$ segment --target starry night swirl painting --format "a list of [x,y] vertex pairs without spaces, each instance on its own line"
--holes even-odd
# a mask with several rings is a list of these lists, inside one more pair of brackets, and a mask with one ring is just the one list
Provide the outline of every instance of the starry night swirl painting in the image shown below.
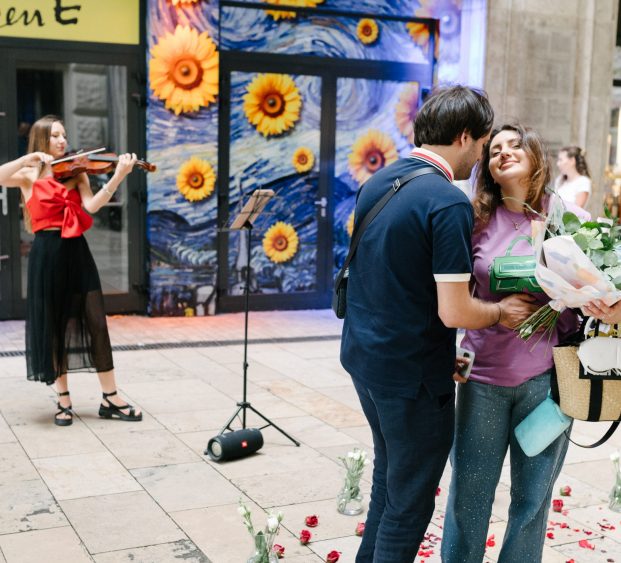
[[[318,290],[318,265],[331,255],[330,276],[342,261],[350,241],[356,192],[370,174],[412,150],[411,122],[422,99],[422,85],[415,81],[338,78],[333,109],[336,119],[334,155],[320,155],[321,139],[322,78],[311,73],[230,71],[229,138],[218,139],[220,88],[220,52],[233,51],[314,56],[321,65],[321,57],[406,63],[429,67],[429,75],[449,81],[459,58],[461,0],[288,0],[268,0],[269,9],[231,7],[213,0],[148,0],[148,51],[149,99],[147,114],[148,159],[159,163],[159,172],[148,177],[148,236],[150,247],[150,314],[155,315],[200,315],[213,314],[219,263],[228,269],[224,290],[229,296],[243,293],[248,239],[246,233],[229,233],[225,256],[218,256],[218,228],[223,216],[232,217],[255,188],[272,188],[277,195],[256,222],[251,241],[250,291],[257,294],[302,294]],[[334,158],[334,177],[332,181],[332,245],[320,249],[318,196],[321,158]],[[425,23],[381,19],[385,15],[439,19],[441,23],[439,51],[429,52],[434,42]],[[218,157],[225,153],[229,169],[227,194],[217,194]],[[371,14],[365,18],[321,14],[322,7]],[[315,10],[312,15],[286,10],[286,4]]]

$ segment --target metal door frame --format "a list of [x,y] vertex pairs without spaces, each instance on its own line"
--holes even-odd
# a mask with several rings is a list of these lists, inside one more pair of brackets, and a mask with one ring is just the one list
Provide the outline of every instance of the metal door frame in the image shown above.
[[[218,151],[218,227],[223,228],[228,222],[230,115],[230,73],[235,72],[272,72],[316,76],[322,79],[322,90],[320,132],[320,166],[317,199],[327,198],[326,221],[318,220],[317,263],[317,290],[313,292],[282,294],[250,294],[250,307],[254,310],[324,308],[330,305],[333,282],[333,197],[336,124],[337,80],[341,78],[358,78],[372,80],[417,81],[423,89],[429,90],[433,87],[434,65],[346,59],[329,59],[320,57],[232,51],[222,51],[220,62],[219,134]],[[227,295],[228,281],[228,232],[218,231],[218,268],[217,285],[218,289],[217,312],[242,311],[244,297]]]
[[[122,45],[56,41],[0,38],[0,49],[4,55],[0,59],[0,157],[1,164],[18,156],[14,122],[17,110],[17,93],[16,74],[20,63],[39,62],[115,65],[127,67],[127,145],[133,152],[144,154],[146,147],[146,65],[144,39],[145,6],[141,1],[141,45]],[[146,227],[146,179],[143,173],[137,171],[127,177],[128,203],[128,270],[129,292],[122,294],[110,294],[105,296],[106,313],[145,313],[147,304]],[[0,276],[0,320],[25,318],[25,300],[21,296],[21,265],[19,261],[19,206],[20,194],[18,189],[8,189],[8,217],[0,215],[0,256],[7,255],[14,257],[4,262]],[[0,214],[4,211],[0,201]]]

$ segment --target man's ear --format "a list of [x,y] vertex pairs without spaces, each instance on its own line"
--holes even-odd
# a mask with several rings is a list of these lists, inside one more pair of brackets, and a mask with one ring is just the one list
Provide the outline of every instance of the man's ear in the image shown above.
[[468,144],[468,139],[472,138],[471,137],[470,133],[466,130],[464,130],[461,134],[457,135],[454,141],[454,143],[459,147],[457,148],[462,148]]
[[459,137],[460,143],[462,147],[467,145],[472,138],[469,132],[470,131],[464,130]]

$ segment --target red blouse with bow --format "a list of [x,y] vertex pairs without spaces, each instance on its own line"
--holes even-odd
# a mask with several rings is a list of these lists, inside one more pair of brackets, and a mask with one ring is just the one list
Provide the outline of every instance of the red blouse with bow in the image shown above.
[[77,188],[69,190],[61,183],[50,177],[36,180],[33,184],[32,194],[26,205],[30,213],[33,232],[56,227],[61,228],[61,238],[72,238],[79,237],[92,226],[93,219],[82,207],[81,197]]

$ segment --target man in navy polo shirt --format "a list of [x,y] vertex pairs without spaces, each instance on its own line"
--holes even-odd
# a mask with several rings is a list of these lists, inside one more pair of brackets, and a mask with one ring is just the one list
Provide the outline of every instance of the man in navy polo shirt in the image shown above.
[[419,168],[432,166],[436,172],[412,179],[395,194],[364,232],[349,270],[346,317],[344,322],[341,350],[341,364],[350,373],[373,434],[374,452],[373,486],[365,530],[356,563],[412,563],[434,510],[436,490],[453,441],[456,327],[483,328],[501,322],[511,327],[522,313],[520,297],[512,296],[494,305],[471,298],[468,287],[472,269],[471,240],[474,213],[467,197],[450,182],[469,178],[492,128],[494,114],[485,94],[466,87],[458,86],[440,90],[428,98],[414,119],[415,148],[410,155],[377,172],[360,190],[355,212],[356,226],[398,179]]

